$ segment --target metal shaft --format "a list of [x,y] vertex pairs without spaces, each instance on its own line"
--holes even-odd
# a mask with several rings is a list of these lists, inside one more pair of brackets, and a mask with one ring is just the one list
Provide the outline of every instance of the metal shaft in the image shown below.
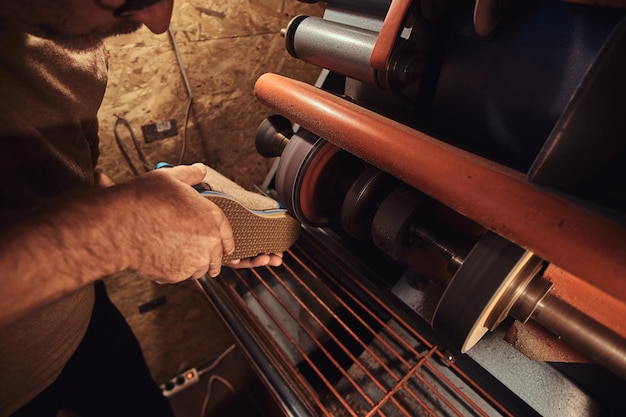
[[378,36],[377,32],[330,21],[316,17],[298,16],[289,23],[286,34],[286,49],[293,56],[309,63],[356,79],[376,86],[376,71],[368,64]]
[[379,37],[379,33],[374,31],[365,29],[312,16],[296,16],[289,24],[284,34],[286,50],[293,56],[309,63],[378,87],[388,89],[401,88],[416,81],[422,69],[422,62],[414,47],[410,42],[400,39],[394,42],[387,64],[384,69],[376,69],[371,66],[370,61]]
[[539,302],[531,317],[533,319],[587,356],[626,380],[626,339],[608,329],[604,326],[556,297],[549,295]]

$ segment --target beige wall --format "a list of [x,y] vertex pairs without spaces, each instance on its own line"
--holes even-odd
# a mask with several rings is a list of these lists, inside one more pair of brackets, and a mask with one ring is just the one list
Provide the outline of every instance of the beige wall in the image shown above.
[[[294,0],[176,0],[171,25],[190,84],[194,99],[188,130],[188,146],[184,163],[203,161],[247,188],[265,175],[269,163],[255,153],[254,146],[254,134],[259,123],[270,113],[253,98],[253,85],[258,76],[266,72],[275,72],[313,83],[319,70],[289,56],[284,47],[284,40],[279,33],[293,17],[299,14],[321,14],[322,6],[303,3]],[[145,145],[141,133],[141,125],[175,118],[181,134],[188,98],[169,34],[155,35],[144,29],[137,33],[113,39],[108,42],[110,75],[108,89],[100,113],[102,152],[100,167],[118,182],[133,176],[123,160],[113,137],[113,122],[117,114],[129,120],[147,158],[152,164],[161,161],[178,162],[181,144],[181,136]],[[120,128],[119,132],[137,167],[142,167],[135,155],[127,130]]]

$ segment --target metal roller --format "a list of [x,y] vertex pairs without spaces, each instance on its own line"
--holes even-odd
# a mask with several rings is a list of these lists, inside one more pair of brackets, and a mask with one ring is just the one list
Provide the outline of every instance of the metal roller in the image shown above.
[[405,185],[397,185],[381,202],[376,201],[377,210],[373,218],[371,228],[371,238],[375,245],[396,260],[402,260],[407,252],[413,247],[430,248],[437,254],[446,261],[448,274],[454,274],[462,264],[469,250],[476,241],[476,236],[452,232],[440,221],[434,219],[434,214],[440,206],[433,200],[416,190]]
[[374,166],[392,175],[437,201],[538,255],[619,300],[626,300],[626,289],[621,278],[626,276],[626,227],[593,213],[531,185],[522,177],[490,162],[450,146],[424,134],[313,86],[274,74],[265,74],[256,81],[255,93],[260,102]]
[[375,70],[369,63],[379,34],[376,32],[315,17],[303,16],[297,16],[289,23],[287,28],[284,32],[287,51],[293,56],[309,63],[378,87],[388,89],[397,89],[414,83],[418,78],[421,72],[422,64],[421,59],[410,42],[399,39],[391,55],[386,71]]
[[576,347],[580,352],[611,370],[622,378],[626,379],[626,339],[608,329],[604,326],[561,300],[549,294],[537,302],[532,313],[531,318],[572,346]]
[[[276,175],[276,191],[288,209],[292,213],[302,222],[312,225],[320,225],[332,221],[332,210],[327,210],[325,206],[312,204],[313,200],[305,197],[303,202],[301,198],[301,190],[306,182],[306,190],[310,191],[311,187],[315,188],[316,179],[320,177],[319,170],[314,169],[313,180],[306,180],[308,170],[311,164],[316,164],[320,161],[315,157],[321,157],[326,162],[335,156],[338,149],[312,134],[307,134],[303,136],[294,136],[285,147]],[[315,191],[311,191],[311,195],[319,194]]]

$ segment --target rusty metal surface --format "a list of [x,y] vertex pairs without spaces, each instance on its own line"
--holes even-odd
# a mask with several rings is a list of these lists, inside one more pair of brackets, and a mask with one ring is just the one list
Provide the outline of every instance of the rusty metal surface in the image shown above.
[[545,278],[552,282],[553,286],[553,295],[560,299],[566,300],[573,307],[612,330],[626,339],[626,301],[622,299],[621,301],[616,299],[585,281],[551,264],[543,274]]
[[525,323],[515,321],[507,331],[505,340],[521,352],[533,360],[547,362],[563,362],[588,363],[589,359],[561,340],[555,335],[546,330],[536,323],[532,321]]

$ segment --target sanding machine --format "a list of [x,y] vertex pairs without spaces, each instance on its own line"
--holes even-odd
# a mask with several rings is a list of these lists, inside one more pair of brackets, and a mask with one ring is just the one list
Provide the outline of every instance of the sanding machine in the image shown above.
[[281,202],[303,224],[303,234],[278,270],[234,271],[217,281],[201,280],[200,285],[232,330],[284,415],[620,415],[626,408],[619,394],[626,389],[626,120],[622,98],[626,96],[626,15],[623,2],[480,0],[327,0],[322,17],[297,15],[282,32],[288,54],[321,68],[315,86],[271,73],[257,79],[256,98],[275,113],[260,124],[256,139],[258,152],[276,161],[261,189]]

